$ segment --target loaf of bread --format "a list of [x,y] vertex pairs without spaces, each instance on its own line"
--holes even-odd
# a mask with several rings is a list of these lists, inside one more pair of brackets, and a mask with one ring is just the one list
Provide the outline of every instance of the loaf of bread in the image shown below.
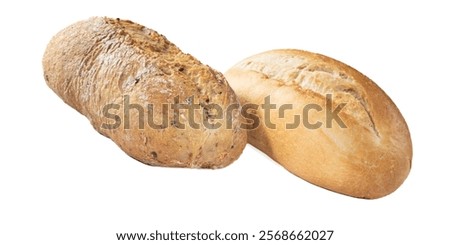
[[224,74],[239,98],[243,107],[243,113],[249,120],[248,141],[294,174],[311,183],[333,191],[355,197],[372,199],[384,196],[394,191],[403,183],[411,168],[412,152],[412,145],[407,125],[399,110],[387,95],[371,80],[353,68],[331,58],[318,54],[297,50],[274,50],[252,56],[238,63]]
[[[203,64],[190,55],[183,52],[163,36],[152,30],[130,21],[107,18],[95,17],[74,24],[64,29],[54,36],[48,45],[43,58],[43,66],[45,79],[49,87],[65,102],[87,117],[95,129],[105,136],[110,138],[124,151],[132,157],[144,163],[151,165],[174,167],[209,168],[218,168],[226,166],[238,158],[246,144],[246,132],[241,129],[240,106],[236,96],[221,73]],[[226,108],[231,106],[235,110],[228,110],[225,116],[218,115],[217,107]]]

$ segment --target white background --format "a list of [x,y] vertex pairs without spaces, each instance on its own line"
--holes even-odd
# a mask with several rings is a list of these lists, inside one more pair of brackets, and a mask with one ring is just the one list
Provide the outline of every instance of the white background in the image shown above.
[[[77,1],[18,1],[0,6],[1,113],[0,196],[0,244],[141,244],[153,242],[128,242],[116,240],[115,232],[198,231],[246,232],[257,235],[260,229],[335,229],[332,240],[320,244],[408,244],[413,243],[442,244],[448,241],[449,213],[448,189],[450,172],[448,156],[449,122],[448,86],[450,69],[449,8],[435,1],[375,1],[368,3],[361,1],[279,1],[270,2],[218,1],[191,2],[181,1],[107,1],[100,3]],[[262,153],[248,146],[237,162],[222,170],[171,169],[146,166],[130,158],[111,141],[96,132],[86,118],[65,104],[47,87],[43,78],[41,59],[47,43],[54,34],[68,25],[91,16],[107,16],[133,20],[165,35],[184,51],[192,54],[205,63],[223,72],[239,60],[256,53],[275,48],[298,48],[325,54],[353,66],[374,80],[396,103],[409,125],[414,147],[413,168],[406,182],[393,194],[377,200],[361,200],[333,193],[312,185],[290,174]],[[264,242],[255,240],[256,244],[297,244],[302,242]]]

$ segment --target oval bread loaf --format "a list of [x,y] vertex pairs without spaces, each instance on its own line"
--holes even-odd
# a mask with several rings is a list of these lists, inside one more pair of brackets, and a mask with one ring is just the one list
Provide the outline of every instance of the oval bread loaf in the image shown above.
[[[151,165],[175,167],[212,168],[224,167],[239,157],[246,143],[246,132],[240,128],[239,104],[236,96],[222,74],[203,64],[190,55],[183,52],[163,36],[152,30],[130,21],[107,18],[95,17],[71,25],[55,35],[48,45],[43,58],[43,64],[45,79],[49,87],[68,104],[87,117],[98,132],[110,138],[124,151],[132,157],[144,163]],[[229,106],[236,107],[225,117],[209,117],[212,104],[225,108]],[[198,105],[192,110],[186,110],[191,105]],[[222,125],[219,127],[211,127],[211,125]]]
[[255,111],[259,119],[252,121],[251,128],[248,132],[248,141],[294,174],[314,184],[339,193],[362,198],[376,198],[384,196],[396,190],[406,178],[410,170],[412,157],[412,145],[407,125],[400,112],[388,96],[371,80],[356,70],[334,59],[318,54],[297,50],[274,50],[252,56],[238,63],[225,73],[226,78],[239,97],[244,109],[248,103],[259,106]]

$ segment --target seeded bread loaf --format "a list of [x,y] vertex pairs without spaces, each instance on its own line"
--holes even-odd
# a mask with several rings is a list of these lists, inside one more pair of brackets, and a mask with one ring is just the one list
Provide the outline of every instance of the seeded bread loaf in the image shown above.
[[412,155],[412,145],[407,125],[399,110],[387,95],[371,80],[356,70],[334,59],[318,54],[297,50],[274,50],[252,56],[238,63],[224,74],[243,104],[265,105],[257,107],[255,114],[259,120],[253,120],[248,135],[248,142],[264,152],[292,173],[314,184],[339,193],[362,198],[376,198],[384,196],[396,190],[403,182],[410,171]]
[[[45,79],[49,87],[68,104],[87,117],[95,129],[105,136],[110,138],[124,151],[132,157],[144,163],[151,165],[175,167],[212,168],[224,167],[239,157],[246,143],[246,133],[240,128],[239,104],[236,96],[221,73],[203,64],[190,55],[183,52],[163,36],[152,30],[130,21],[107,18],[95,17],[74,24],[59,32],[49,43],[43,58],[43,64]],[[212,117],[211,104],[226,108],[231,105],[236,108],[225,117]],[[190,105],[198,105],[192,114],[184,107]],[[217,128],[208,125],[222,125]]]

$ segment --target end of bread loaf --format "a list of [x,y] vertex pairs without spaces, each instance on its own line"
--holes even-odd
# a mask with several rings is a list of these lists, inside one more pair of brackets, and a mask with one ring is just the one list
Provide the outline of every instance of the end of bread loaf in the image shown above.
[[[396,190],[407,177],[411,167],[412,151],[412,143],[407,125],[399,110],[385,92],[368,78],[350,66],[326,56],[299,50],[273,50],[252,56],[238,63],[224,74],[232,87],[244,103],[263,104],[266,97],[270,96],[271,101],[278,109],[283,105],[293,105],[293,109],[284,113],[284,117],[280,118],[276,112],[269,117],[276,126],[276,130],[262,124],[248,132],[248,141],[261,150],[294,174],[312,183],[333,191],[355,197],[372,199],[384,196]],[[293,122],[296,115],[304,116],[304,108],[314,104],[315,110],[308,111],[309,121],[323,123],[321,127],[309,128],[302,124],[293,129],[286,129],[287,123]],[[339,115],[345,127],[335,122],[329,127],[324,125],[327,119],[327,103],[332,104],[333,110],[340,105]],[[267,116],[260,106],[256,113],[262,122]],[[324,108],[319,112],[317,108]]]

